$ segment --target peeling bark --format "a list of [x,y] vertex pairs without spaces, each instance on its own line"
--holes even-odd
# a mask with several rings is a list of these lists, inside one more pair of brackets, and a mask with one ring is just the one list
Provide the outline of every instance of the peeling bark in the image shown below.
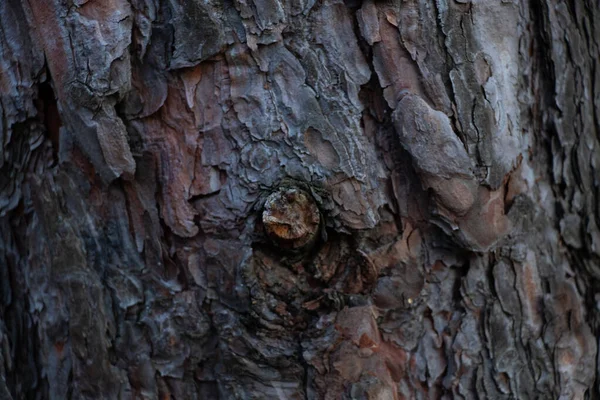
[[0,320],[0,399],[340,399],[537,398],[600,399],[598,351],[600,332],[600,203],[598,187],[600,162],[600,6],[592,0],[464,1],[365,1],[193,0],[29,1],[0,1]]

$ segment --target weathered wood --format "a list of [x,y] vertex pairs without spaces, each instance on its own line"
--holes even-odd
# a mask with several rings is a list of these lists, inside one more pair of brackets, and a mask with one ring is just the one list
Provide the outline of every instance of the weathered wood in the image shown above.
[[0,399],[249,399],[600,398],[598,357],[600,258],[599,170],[600,166],[600,5],[593,0],[457,1],[226,0],[112,1],[0,1],[0,364]]

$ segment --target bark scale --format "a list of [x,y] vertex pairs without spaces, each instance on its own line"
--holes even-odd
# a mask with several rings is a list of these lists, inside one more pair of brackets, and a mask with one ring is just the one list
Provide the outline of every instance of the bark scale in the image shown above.
[[600,398],[598,375],[600,252],[599,170],[600,166],[600,5],[592,0],[466,1],[213,0],[5,1],[0,7],[0,399],[193,399],[273,399]]

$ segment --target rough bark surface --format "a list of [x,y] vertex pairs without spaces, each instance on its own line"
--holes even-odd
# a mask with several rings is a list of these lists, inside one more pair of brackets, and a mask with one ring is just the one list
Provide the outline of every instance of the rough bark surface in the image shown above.
[[[2,0],[0,8],[0,399],[360,399],[519,398],[600,399],[598,355],[600,312],[600,5],[594,0],[455,1],[259,0],[73,0]],[[302,193],[302,203],[287,216],[288,192]],[[284,210],[264,206],[274,192]]]

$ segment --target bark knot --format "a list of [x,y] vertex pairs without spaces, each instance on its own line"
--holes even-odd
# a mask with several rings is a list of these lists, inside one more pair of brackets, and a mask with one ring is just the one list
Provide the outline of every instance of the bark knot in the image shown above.
[[297,250],[305,247],[315,242],[320,228],[320,213],[315,201],[311,195],[300,189],[296,188],[283,188],[269,195],[265,202],[262,216],[262,220],[266,233],[273,242],[283,248]]

